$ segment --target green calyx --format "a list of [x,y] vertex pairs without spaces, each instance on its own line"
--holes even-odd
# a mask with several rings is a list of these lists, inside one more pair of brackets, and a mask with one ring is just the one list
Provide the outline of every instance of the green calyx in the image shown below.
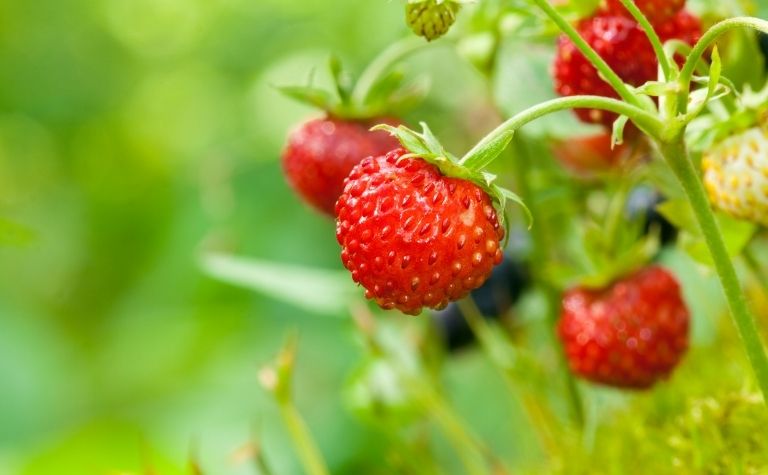
[[332,89],[328,90],[314,85],[314,74],[310,74],[306,85],[277,87],[282,93],[298,101],[325,111],[328,115],[342,119],[361,120],[392,114],[396,115],[421,101],[426,95],[430,86],[429,80],[423,77],[408,80],[403,72],[394,68],[395,64],[406,56],[418,50],[420,46],[412,41],[400,41],[392,45],[370,64],[356,81],[342,66],[340,60],[334,56],[330,57],[328,65],[332,82]]
[[631,215],[626,208],[630,191],[634,188],[634,180],[628,180],[613,189],[606,192],[593,193],[590,197],[585,215],[575,227],[575,246],[579,251],[578,259],[567,261],[552,261],[544,264],[544,273],[546,280],[556,287],[563,289],[570,288],[576,285],[592,289],[602,289],[619,279],[635,272],[647,265],[658,253],[660,246],[660,229],[651,228],[647,234],[643,231],[647,217],[643,214]]
[[[481,166],[462,163],[458,158],[448,152],[430,130],[426,123],[422,122],[422,133],[416,132],[404,126],[394,127],[384,124],[377,125],[370,130],[386,131],[398,139],[406,150],[410,152],[401,159],[417,157],[437,167],[443,175],[469,181],[481,187],[491,198],[496,208],[500,220],[506,227],[505,210],[507,201],[511,201],[521,206],[531,227],[533,218],[528,208],[520,197],[512,191],[502,187],[496,183],[497,176],[483,170],[486,164]],[[505,235],[509,235],[508,231]]]

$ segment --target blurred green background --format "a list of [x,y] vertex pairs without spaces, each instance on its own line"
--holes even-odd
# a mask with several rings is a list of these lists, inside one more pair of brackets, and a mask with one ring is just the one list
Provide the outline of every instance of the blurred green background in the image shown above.
[[[231,455],[255,436],[260,439],[277,474],[301,473],[271,401],[257,383],[257,369],[277,352],[287,328],[301,329],[296,398],[335,473],[361,473],[382,454],[382,435],[358,422],[342,406],[340,388],[361,357],[350,319],[319,316],[204,276],[197,261],[203,249],[216,249],[268,260],[340,270],[334,225],[299,204],[283,182],[278,158],[286,134],[292,125],[315,112],[278,95],[273,85],[303,83],[313,66],[321,69],[332,51],[357,73],[374,54],[406,32],[398,2],[346,0],[39,0],[0,2],[0,227],[5,245],[0,246],[0,475],[82,475],[112,473],[185,473],[191,453],[209,474],[254,473],[247,463],[236,463]],[[463,148],[498,119],[487,111],[481,78],[446,49],[437,46],[411,66],[413,74],[430,70],[434,91],[410,119],[428,119],[450,147]],[[481,358],[474,352],[453,362],[445,377],[455,401],[481,433],[496,434],[490,445],[515,457],[536,458],[535,445],[519,426],[522,416]],[[698,326],[700,340],[711,339],[713,323],[705,321]],[[736,364],[735,380],[744,375]]]
[[[0,212],[9,240],[25,244],[0,247],[0,473],[79,475],[154,466],[162,473],[181,473],[193,449],[208,473],[251,473],[229,462],[231,454],[261,426],[280,425],[272,415],[273,407],[256,382],[257,367],[277,352],[285,329],[301,324],[303,358],[315,362],[304,379],[308,395],[300,398],[312,421],[328,429],[323,446],[332,462],[348,458],[368,441],[338,407],[337,387],[358,353],[346,320],[321,318],[203,277],[196,260],[202,245],[275,260],[339,268],[333,225],[303,207],[285,187],[277,159],[289,126],[312,111],[279,96],[271,85],[300,83],[335,50],[353,67],[403,32],[399,8],[388,2],[277,0],[44,0],[0,2]],[[281,431],[266,440],[281,474],[297,471]]]

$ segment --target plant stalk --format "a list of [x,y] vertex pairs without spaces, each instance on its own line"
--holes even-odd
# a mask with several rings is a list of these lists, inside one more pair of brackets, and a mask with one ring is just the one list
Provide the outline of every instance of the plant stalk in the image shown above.
[[582,38],[578,32],[549,2],[549,0],[533,0],[536,5],[546,14],[575,45],[593,65],[623,100],[635,106],[642,107],[642,103],[638,97],[624,82],[618,75],[594,49]]
[[749,28],[763,32],[768,34],[768,21],[750,17],[736,17],[721,21],[710,28],[701,38],[693,48],[691,52],[688,56],[678,78],[679,85],[678,90],[678,112],[681,114],[687,114],[688,98],[690,94],[690,87],[693,75],[697,65],[707,50],[724,34],[731,30],[742,28]]
[[303,419],[293,404],[289,402],[279,402],[280,414],[286,427],[288,430],[304,469],[308,475],[329,475],[330,473],[326,466],[322,455],[314,441]]
[[764,402],[768,403],[768,358],[753,315],[749,309],[735,269],[726,249],[721,232],[709,204],[705,189],[688,155],[682,134],[671,141],[658,144],[663,156],[681,183],[688,197],[710,252],[733,319],[743,343],[748,357],[763,396]]
[[442,398],[434,389],[420,382],[414,381],[413,384],[417,385],[423,403],[430,414],[454,447],[455,451],[466,471],[470,475],[488,475],[488,468],[485,462],[481,443],[465,429],[465,425]]
[[391,68],[397,63],[409,55],[423,48],[426,44],[422,39],[409,37],[394,43],[377,56],[366,68],[361,74],[352,93],[352,100],[357,103],[361,104],[365,102],[377,81]]
[[647,18],[634,2],[634,0],[620,0],[623,5],[630,13],[643,29],[647,35],[657,57],[663,74],[663,79],[670,80],[672,71],[669,60],[665,52],[661,41],[657,33]]
[[459,160],[461,164],[469,168],[480,169],[488,164],[484,163],[476,164],[471,162],[483,155],[483,151],[493,144],[502,141],[505,136],[511,139],[512,135],[522,126],[550,113],[577,108],[586,108],[599,109],[627,116],[640,128],[653,137],[658,137],[662,134],[664,127],[660,120],[655,115],[651,114],[640,108],[616,99],[597,96],[584,95],[556,98],[534,106],[519,113],[504,122],[486,136]]

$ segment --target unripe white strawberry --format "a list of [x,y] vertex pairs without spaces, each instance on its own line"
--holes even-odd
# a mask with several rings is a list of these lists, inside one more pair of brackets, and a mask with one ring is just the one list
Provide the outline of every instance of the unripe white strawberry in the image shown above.
[[704,183],[713,206],[736,218],[745,219],[768,227],[768,132],[759,127],[754,127],[730,137],[720,142],[704,155],[702,162]]

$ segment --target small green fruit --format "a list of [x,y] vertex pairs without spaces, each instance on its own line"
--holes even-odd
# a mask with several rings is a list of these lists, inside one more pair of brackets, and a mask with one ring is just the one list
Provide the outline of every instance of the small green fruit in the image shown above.
[[447,33],[455,21],[460,5],[454,1],[448,0],[425,0],[415,3],[409,2],[406,6],[406,20],[408,25],[416,35],[425,37],[429,42],[440,37]]

